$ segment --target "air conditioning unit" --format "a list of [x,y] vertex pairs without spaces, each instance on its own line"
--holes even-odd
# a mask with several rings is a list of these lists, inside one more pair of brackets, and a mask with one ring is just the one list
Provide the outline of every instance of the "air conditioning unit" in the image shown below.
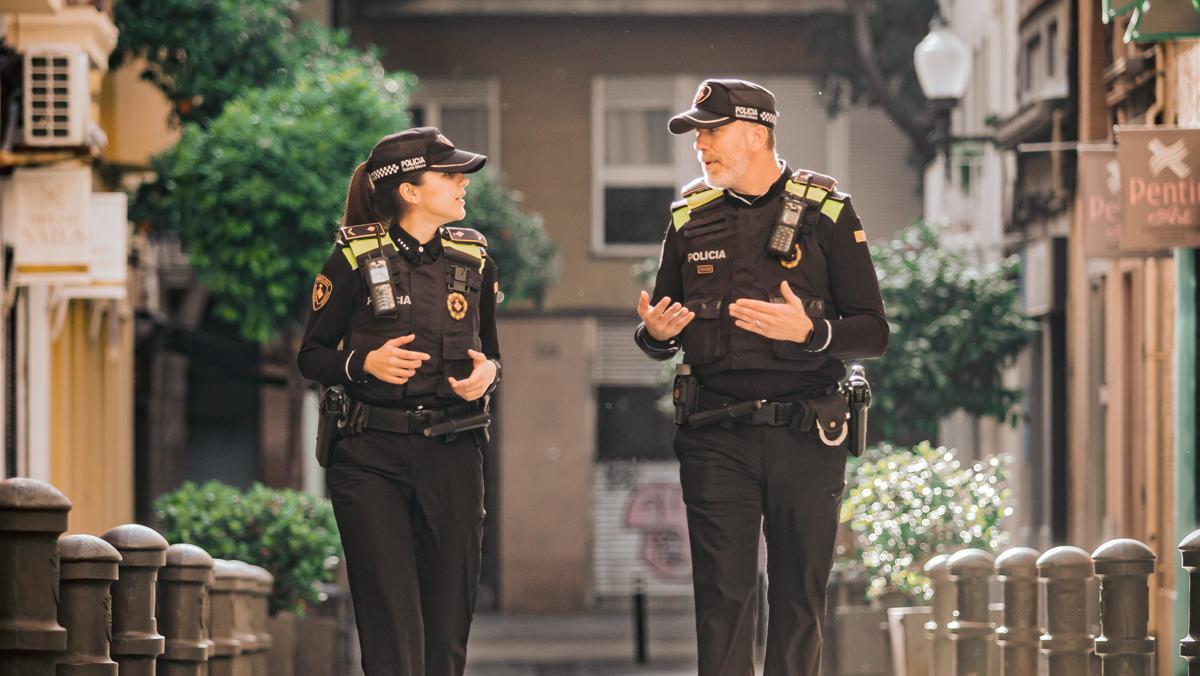
[[23,113],[24,145],[38,147],[82,146],[87,144],[86,134],[90,111],[89,63],[87,54],[75,44],[40,44],[29,46],[24,55],[24,108]]

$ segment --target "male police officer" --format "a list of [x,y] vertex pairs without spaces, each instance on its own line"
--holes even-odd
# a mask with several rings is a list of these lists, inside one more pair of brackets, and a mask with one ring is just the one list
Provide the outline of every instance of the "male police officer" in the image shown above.
[[860,220],[832,178],[807,171],[793,171],[774,153],[775,97],[767,89],[743,80],[707,80],[700,85],[692,107],[669,121],[672,134],[695,133],[694,147],[705,175],[688,185],[672,208],[653,294],[641,293],[636,343],[652,358],[666,360],[682,347],[699,393],[676,391],[679,427],[675,440],[692,549],[700,676],[751,676],[759,526],[767,540],[770,614],[765,669],[769,676],[816,676],[819,670],[826,585],[832,562],[839,504],[844,485],[846,403],[836,388],[845,371],[843,359],[879,357],[886,349],[888,330],[876,276]]

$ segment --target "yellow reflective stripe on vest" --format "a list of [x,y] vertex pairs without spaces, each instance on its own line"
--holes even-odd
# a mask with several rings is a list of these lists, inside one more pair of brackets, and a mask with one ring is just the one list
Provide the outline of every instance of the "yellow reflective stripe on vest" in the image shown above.
[[482,273],[485,264],[485,260],[482,253],[482,248],[477,245],[458,243],[448,239],[443,239],[442,242],[444,248],[451,248],[469,255],[479,260],[479,271]]
[[395,244],[388,234],[384,233],[381,238],[367,238],[357,239],[350,241],[348,245],[342,247],[342,251],[349,262],[352,270],[356,270],[358,266],[358,257],[364,254],[379,248],[380,239],[386,245],[390,245],[395,248]]
[[672,209],[672,219],[675,230],[680,230],[690,219],[691,211],[699,208],[710,203],[724,195],[724,191],[711,188],[686,197],[680,202],[674,203],[680,205]]
[[674,227],[677,231],[690,220],[690,211],[685,204],[684,206],[672,210],[672,218]]
[[830,197],[830,199],[826,200],[821,209],[822,213],[828,217],[835,223],[837,223],[844,205],[842,202]]
[[713,189],[709,189],[697,193],[686,198],[688,209],[693,210],[703,206],[719,198],[724,194],[724,190]]

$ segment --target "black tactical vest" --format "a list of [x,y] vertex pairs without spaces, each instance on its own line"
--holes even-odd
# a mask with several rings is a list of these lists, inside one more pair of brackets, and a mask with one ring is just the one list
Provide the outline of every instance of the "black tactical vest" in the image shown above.
[[[367,375],[367,382],[352,382],[347,389],[351,398],[381,405],[400,404],[402,400],[433,394],[446,399],[457,398],[446,378],[464,379],[471,374],[474,365],[466,350],[481,350],[479,305],[486,240],[478,232],[465,228],[445,228],[440,232],[443,254],[433,264],[411,265],[388,236],[349,236],[343,250],[353,261],[352,266],[362,271],[368,301],[353,312],[345,348],[368,353],[392,338],[415,333],[415,339],[403,348],[429,354],[430,358],[405,385],[393,385]],[[370,297],[371,282],[365,271],[368,259],[382,255],[387,262],[397,303],[394,316],[375,318]]]
[[[836,180],[809,172],[797,172],[788,182],[786,190],[807,202],[806,214],[792,258],[784,261],[767,253],[767,243],[782,206],[782,195],[759,205],[735,207],[725,198],[724,191],[693,183],[672,209],[674,225],[682,239],[684,304],[697,315],[681,334],[684,359],[700,376],[727,370],[756,369],[807,371],[820,367],[829,357],[803,348],[799,344],[769,339],[735,326],[727,306],[739,297],[784,303],[779,287],[784,279],[804,302],[808,315],[814,322],[833,317],[834,305],[828,284],[827,231],[839,212],[844,195],[835,192]],[[819,219],[820,212],[833,218]]]

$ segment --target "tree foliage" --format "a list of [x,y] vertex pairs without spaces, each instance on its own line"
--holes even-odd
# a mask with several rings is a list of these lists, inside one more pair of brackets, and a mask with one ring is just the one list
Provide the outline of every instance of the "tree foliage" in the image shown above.
[[891,330],[888,352],[870,368],[875,397],[870,416],[883,438],[899,444],[936,437],[939,419],[960,409],[977,416],[989,416],[1004,421],[1014,421],[1020,390],[1004,387],[1003,373],[1033,336],[1036,325],[1018,309],[1017,261],[1012,258],[985,264],[976,253],[941,246],[939,230],[921,222],[902,231],[896,239],[873,252]]
[[122,0],[114,5],[114,16],[119,29],[118,45],[110,58],[110,66],[115,68],[134,58],[143,58],[145,62],[141,77],[160,89],[175,106],[173,115],[178,122],[207,123],[218,116],[226,104],[248,89],[269,86],[288,79],[304,55],[330,48],[330,33],[312,27],[294,32],[292,16],[299,3],[292,0]]
[[323,266],[341,210],[350,174],[380,137],[406,126],[406,79],[386,74],[372,56],[361,54],[337,64],[311,59],[312,68],[300,69],[292,82],[262,89],[247,89],[206,126],[187,125],[179,143],[151,161],[160,181],[144,187],[135,201],[133,217],[178,233],[199,279],[212,291],[218,316],[240,327],[246,338],[265,343],[300,322],[314,272]]

